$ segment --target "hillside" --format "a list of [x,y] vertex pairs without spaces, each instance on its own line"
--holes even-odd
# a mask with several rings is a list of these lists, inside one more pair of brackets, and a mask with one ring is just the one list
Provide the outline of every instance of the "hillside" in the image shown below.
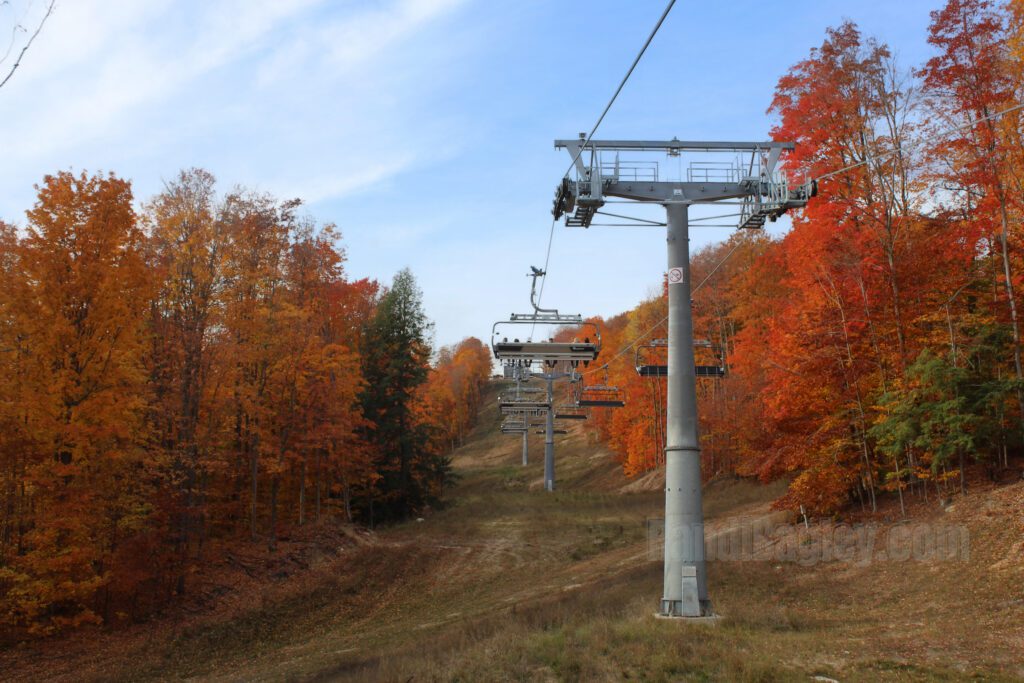
[[[519,440],[497,434],[498,413],[490,408],[453,461],[460,478],[447,508],[401,525],[372,532],[336,528],[315,559],[305,550],[281,578],[224,588],[222,602],[115,633],[92,632],[9,650],[0,656],[4,680],[150,680],[176,678],[199,680],[811,680],[816,675],[842,681],[987,679],[1010,681],[1024,676],[1024,542],[1024,483],[970,496],[914,522],[962,524],[969,532],[970,561],[783,562],[770,545],[756,558],[710,563],[711,596],[722,619],[714,626],[669,622],[652,618],[661,587],[661,563],[647,552],[646,519],[660,517],[661,495],[658,491],[622,492],[629,485],[613,461],[577,427],[557,444],[558,492],[548,495],[540,491],[542,438],[533,436],[531,465],[521,468]],[[710,483],[706,496],[709,543],[750,522],[775,523],[769,504],[782,488],[729,480]],[[797,549],[831,526],[776,534],[772,543]]]

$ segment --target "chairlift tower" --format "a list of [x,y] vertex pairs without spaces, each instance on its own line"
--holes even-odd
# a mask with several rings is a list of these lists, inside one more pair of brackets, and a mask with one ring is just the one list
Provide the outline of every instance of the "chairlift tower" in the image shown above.
[[[530,297],[533,313],[511,314],[509,320],[496,322],[492,328],[491,346],[495,357],[505,364],[526,368],[526,372],[547,382],[546,401],[536,401],[538,410],[543,409],[545,418],[545,467],[544,482],[546,491],[554,491],[554,426],[553,381],[574,376],[576,367],[581,363],[585,366],[596,359],[600,351],[600,330],[596,324],[584,321],[581,315],[562,314],[556,309],[542,309],[538,302],[537,279],[547,274],[542,270],[531,266],[532,285]],[[567,326],[578,329],[583,337],[567,341],[555,341],[554,336],[558,329]],[[542,374],[532,373],[529,369],[534,361],[540,361],[548,370]],[[570,372],[555,372],[560,363],[569,363]],[[525,406],[508,406],[501,404],[502,411],[515,410]],[[526,435],[524,434],[524,465],[526,461]],[[541,333],[538,340],[533,338],[539,327]],[[517,338],[515,330],[522,330]]]
[[553,385],[556,380],[575,377],[575,369],[568,372],[556,372],[552,367],[546,372],[537,376],[546,381],[546,394],[547,400],[552,409],[547,411],[544,428],[545,444],[544,477],[544,487],[546,492],[554,492],[555,486],[554,436],[557,432],[554,427],[554,419],[555,415],[553,403],[554,396]]
[[[689,256],[689,207],[694,204],[732,203],[740,205],[738,228],[760,228],[789,210],[803,207],[816,192],[814,181],[794,183],[776,169],[782,152],[794,149],[793,142],[747,142],[586,140],[585,134],[578,139],[555,140],[555,149],[566,149],[573,160],[574,179],[565,176],[556,190],[553,212],[556,219],[564,215],[566,226],[588,228],[609,197],[663,205],[666,209],[669,310],[664,553],[664,589],[659,611],[665,617],[700,617],[714,614],[708,595],[701,490],[701,470],[697,412]],[[697,154],[732,155],[725,161],[692,161],[684,177],[672,180],[661,177],[658,160],[620,160],[620,156],[641,157],[653,154],[675,158]]]
[[[542,389],[524,386],[531,378],[532,374],[528,365],[520,361],[507,361],[504,370],[506,379],[513,379],[515,383],[515,394],[509,398],[502,396],[499,400],[499,409],[503,415],[511,416],[514,420],[520,417],[529,417],[531,411],[527,408],[519,411],[506,410],[507,406],[518,407],[521,401],[527,400],[527,394],[537,393]],[[501,428],[503,434],[520,434],[522,446],[522,466],[526,467],[529,463],[529,429],[525,427],[520,429],[503,422]]]

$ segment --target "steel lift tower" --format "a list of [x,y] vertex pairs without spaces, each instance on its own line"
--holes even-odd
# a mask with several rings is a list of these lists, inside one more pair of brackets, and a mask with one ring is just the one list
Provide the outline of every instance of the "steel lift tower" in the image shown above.
[[[515,393],[512,398],[516,401],[526,398],[525,394],[539,393],[539,388],[523,386],[531,379],[532,375],[529,367],[520,361],[511,361],[511,363],[503,366],[505,379],[511,379],[515,381]],[[503,434],[520,434],[522,442],[522,466],[527,466],[529,462],[528,427],[521,428],[508,424],[503,424],[501,429]],[[529,416],[529,410],[518,413],[510,413],[516,419]],[[507,403],[504,396],[499,403]]]
[[[793,142],[745,142],[588,140],[583,135],[579,139],[555,140],[556,149],[566,149],[572,158],[575,180],[566,175],[556,190],[553,213],[556,219],[564,215],[567,227],[589,227],[608,197],[663,204],[667,213],[667,238],[669,307],[664,560],[664,587],[659,614],[674,617],[700,617],[714,614],[708,597],[701,490],[701,470],[697,413],[689,257],[689,205],[731,202],[740,206],[738,227],[759,228],[791,209],[802,208],[817,191],[813,181],[793,185],[776,167],[783,151],[794,149]],[[659,159],[674,161],[666,166],[675,167],[678,158],[679,178],[671,181],[661,177]],[[726,161],[690,161],[683,178],[681,156],[706,158],[711,155],[726,155]],[[620,155],[629,155],[630,161],[620,160]]]
[[[600,351],[600,329],[595,323],[584,321],[581,315],[562,314],[556,309],[540,308],[536,281],[547,273],[531,266],[532,283],[530,299],[534,312],[524,314],[511,314],[509,320],[496,322],[492,328],[492,349],[495,357],[506,365],[517,364],[529,374],[547,382],[546,401],[535,402],[538,410],[543,409],[545,417],[545,491],[554,492],[554,434],[553,381],[575,376],[575,369],[581,363],[586,366],[597,358]],[[554,336],[563,327],[574,328],[583,340],[555,341]],[[542,374],[528,372],[534,360],[541,362],[548,370]],[[524,405],[521,401],[516,405],[501,404],[502,410],[518,410]],[[556,372],[556,368],[565,362],[573,369],[569,372]],[[516,337],[515,329],[520,329],[522,338]],[[539,334],[539,339],[532,338],[535,333]],[[524,464],[526,459],[524,442]]]

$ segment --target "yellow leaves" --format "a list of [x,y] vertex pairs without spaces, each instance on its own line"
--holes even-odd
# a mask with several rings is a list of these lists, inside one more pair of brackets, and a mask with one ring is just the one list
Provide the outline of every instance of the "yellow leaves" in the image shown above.
[[[366,388],[359,344],[380,303],[377,282],[344,280],[343,253],[333,245],[337,234],[296,216],[294,203],[279,204],[268,196],[239,192],[217,201],[212,175],[187,170],[146,207],[144,235],[134,212],[129,184],[111,176],[59,174],[44,180],[24,238],[0,223],[0,348],[17,350],[0,358],[0,502],[25,514],[14,541],[24,554],[0,553],[0,620],[18,622],[46,632],[99,620],[98,588],[111,586],[102,607],[116,613],[142,585],[159,586],[189,573],[198,534],[235,534],[243,523],[257,536],[276,515],[278,525],[299,515],[277,512],[296,503],[338,510],[337,492],[347,508],[351,497],[383,480],[364,437],[374,427],[361,412],[361,394]],[[477,340],[457,350],[460,384],[452,386],[455,408],[446,405],[440,417],[465,419],[481,391],[472,384],[489,374],[490,360]],[[409,353],[424,364],[429,347],[418,343]],[[154,607],[171,596],[159,588],[148,599]]]
[[446,347],[439,350],[437,362],[431,369],[424,384],[419,387],[414,398],[413,409],[418,423],[430,427],[441,437],[434,446],[438,452],[446,452],[464,436],[475,423],[483,392],[491,373],[490,352],[479,339],[468,337],[452,348]]
[[61,174],[45,179],[23,240],[7,244],[6,273],[23,281],[13,301],[7,288],[0,297],[8,329],[13,329],[24,349],[11,369],[18,379],[19,402],[0,408],[25,429],[27,438],[16,450],[0,450],[0,458],[20,468],[20,477],[28,486],[16,489],[33,512],[21,542],[26,551],[12,562],[6,575],[13,583],[0,598],[4,610],[15,619],[43,632],[100,620],[88,606],[96,590],[109,579],[102,562],[111,535],[142,530],[150,516],[138,464],[146,438],[143,414],[146,404],[143,396],[146,302],[150,292],[129,184],[114,177]]

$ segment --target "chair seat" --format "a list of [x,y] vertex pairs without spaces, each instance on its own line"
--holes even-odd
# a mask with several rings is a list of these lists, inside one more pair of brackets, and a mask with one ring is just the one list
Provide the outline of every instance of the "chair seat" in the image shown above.
[[541,361],[553,360],[580,361],[591,361],[597,359],[599,348],[595,343],[577,342],[496,342],[493,349],[495,357],[499,359],[529,359]]

